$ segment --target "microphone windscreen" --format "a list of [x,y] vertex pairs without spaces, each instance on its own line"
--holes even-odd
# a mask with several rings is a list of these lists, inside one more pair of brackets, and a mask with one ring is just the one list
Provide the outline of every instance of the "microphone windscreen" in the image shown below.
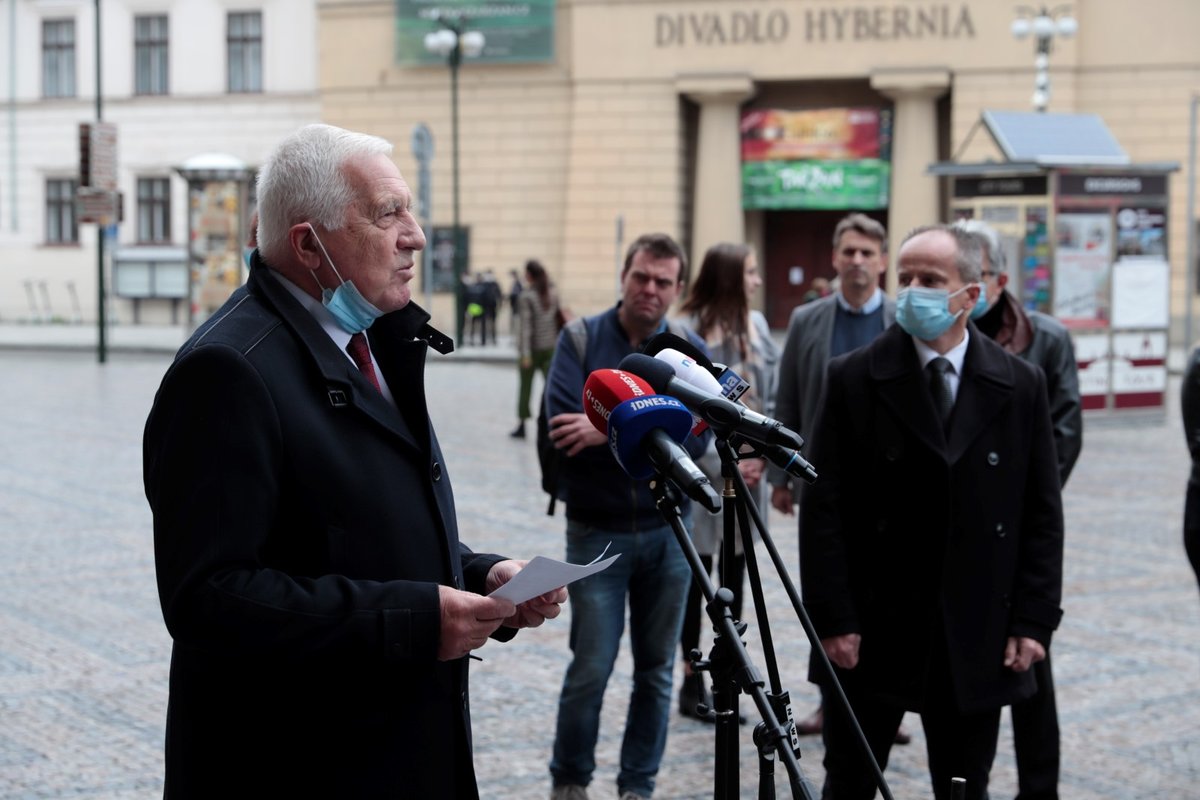
[[690,357],[675,349],[664,349],[656,354],[655,358],[671,366],[676,377],[701,390],[717,396],[722,396],[722,386],[715,377]]
[[609,418],[614,408],[624,400],[655,394],[652,388],[637,376],[615,369],[594,370],[585,381],[583,396],[583,405],[585,413],[595,428],[603,433],[608,433]]
[[675,377],[674,369],[669,365],[654,358],[640,353],[633,353],[623,358],[619,365],[619,369],[643,379],[656,393],[666,393],[670,380]]
[[641,349],[642,353],[653,356],[666,349],[674,349],[690,357],[707,370],[711,370],[714,366],[708,355],[686,338],[667,331],[657,334],[649,339]]
[[624,471],[636,480],[650,478],[656,470],[643,446],[643,440],[653,429],[662,429],[674,442],[681,443],[689,436],[692,425],[692,413],[679,401],[672,397],[653,394],[645,397],[634,397],[619,404],[613,409],[608,422],[609,447],[615,458]]

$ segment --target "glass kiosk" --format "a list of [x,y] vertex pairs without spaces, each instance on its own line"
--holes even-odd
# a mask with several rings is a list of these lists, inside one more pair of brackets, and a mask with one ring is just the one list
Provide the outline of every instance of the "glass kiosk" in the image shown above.
[[998,231],[1007,256],[1008,288],[1027,309],[1050,314],[1068,326],[1074,343],[1084,410],[1164,409],[1169,315],[1169,268],[1167,243],[1168,177],[1178,164],[1131,164],[1097,116],[1091,115],[1027,114],[1016,112],[984,112],[981,122],[1000,149],[1005,160],[970,163],[943,162],[929,167],[932,174],[950,178],[950,216],[983,220]]

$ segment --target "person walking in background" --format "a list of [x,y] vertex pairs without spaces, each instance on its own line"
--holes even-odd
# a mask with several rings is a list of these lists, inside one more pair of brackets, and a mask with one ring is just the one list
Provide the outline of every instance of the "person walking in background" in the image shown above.
[[560,307],[559,296],[544,267],[537,260],[528,260],[525,266],[525,284],[528,288],[518,295],[516,303],[518,311],[517,344],[520,382],[517,406],[518,424],[509,436],[523,440],[526,436],[526,423],[531,418],[530,403],[535,370],[541,372],[544,382],[547,378],[559,331],[558,323]]
[[519,316],[518,304],[518,300],[524,288],[517,270],[514,269],[510,271],[510,279],[511,281],[507,296],[510,315],[509,324],[509,335],[515,338],[517,334],[518,314]]
[[499,308],[503,295],[503,291],[493,271],[489,269],[484,271],[480,279],[482,286],[481,298],[483,330],[481,345],[497,344],[497,327]]
[[[996,231],[981,221],[965,220],[954,224],[980,239],[983,250],[982,291],[971,316],[978,329],[1012,354],[1040,367],[1045,375],[1061,486],[1064,487],[1082,448],[1082,406],[1072,342],[1065,326],[1053,317],[1036,311],[1026,311],[1007,289],[1006,257]],[[1012,723],[1019,792],[1016,800],[1057,800],[1060,765],[1060,736],[1050,654],[1047,650],[1046,658],[1034,664],[1033,669],[1037,682],[1037,691],[1032,697],[1011,706]]]
[[[727,365],[752,385],[740,401],[752,410],[772,416],[779,349],[771,337],[765,315],[749,306],[762,281],[755,252],[746,244],[720,243],[706,251],[699,274],[680,310],[689,316],[685,322],[704,340],[712,360]],[[694,673],[687,655],[699,645],[702,617],[703,596],[697,581],[692,580],[680,642],[684,658],[684,679],[679,696],[680,714],[715,722],[710,694],[700,673]],[[723,516],[700,508],[695,512],[693,542],[704,566],[710,573],[723,536]],[[736,540],[736,555],[730,564],[720,563],[719,576],[734,593],[733,616],[741,620],[745,558],[740,535]],[[768,499],[764,460],[746,457],[737,464],[757,507],[766,515]],[[696,462],[716,487],[722,486],[721,465],[714,441]],[[696,707],[703,702],[711,711],[701,716]]]
[[1183,423],[1188,447],[1193,462],[1187,488],[1184,515],[1184,542],[1187,555],[1199,582],[1200,580],[1200,348],[1196,348],[1191,354],[1181,390]]

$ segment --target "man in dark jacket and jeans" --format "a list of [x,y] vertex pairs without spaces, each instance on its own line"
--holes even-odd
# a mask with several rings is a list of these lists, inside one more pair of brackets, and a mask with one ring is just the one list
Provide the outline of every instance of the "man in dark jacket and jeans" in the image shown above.
[[[622,301],[615,307],[586,319],[587,345],[582,362],[566,331],[562,334],[550,369],[546,399],[552,441],[565,455],[561,482],[566,492],[567,561],[587,564],[608,548],[622,556],[606,570],[568,586],[573,608],[570,641],[573,657],[563,681],[551,767],[554,800],[585,800],[594,769],[602,700],[618,651],[625,623],[625,603],[628,596],[634,669],[632,694],[623,738],[617,782],[621,800],[650,798],[665,745],[672,693],[674,643],[678,641],[691,573],[671,528],[659,513],[646,481],[635,481],[625,474],[608,449],[606,435],[595,428],[582,411],[582,392],[587,375],[595,369],[613,368],[655,334],[666,331],[665,314],[686,284],[686,257],[678,245],[664,233],[639,236],[628,249],[621,277]],[[699,457],[707,444],[707,435],[686,442],[692,456]],[[689,504],[685,499],[680,505],[690,528]],[[703,342],[692,335],[692,343],[703,350]]]
[[[977,327],[1007,351],[1041,368],[1045,374],[1061,486],[1065,485],[1082,447],[1082,407],[1072,343],[1068,331],[1057,319],[1038,311],[1027,311],[1007,289],[1006,257],[996,231],[984,223],[972,220],[957,223],[959,227],[980,237],[984,250],[982,273],[985,300],[977,305],[972,316]],[[1047,651],[1046,659],[1032,666],[1039,687],[1035,695],[1011,707],[1019,787],[1018,800],[1056,800],[1060,760],[1059,731],[1050,657]]]

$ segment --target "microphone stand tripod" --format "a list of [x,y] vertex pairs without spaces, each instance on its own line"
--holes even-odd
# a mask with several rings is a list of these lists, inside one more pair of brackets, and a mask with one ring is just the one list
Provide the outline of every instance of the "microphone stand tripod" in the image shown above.
[[[789,695],[781,686],[749,520],[751,518],[768,552],[815,654],[829,680],[829,687],[837,697],[862,748],[884,800],[893,800],[890,790],[833,669],[784,563],[770,536],[737,466],[737,449],[748,443],[753,451],[757,443],[744,441],[743,436],[714,428],[715,443],[722,465],[722,473],[725,483],[723,507],[722,573],[733,562],[735,546],[735,520],[740,527],[748,579],[752,592],[772,689],[769,699],[777,719],[785,722],[797,759],[799,748]],[[713,674],[713,694],[718,726],[717,761],[720,770],[723,758],[728,762],[731,752],[736,779],[736,736],[732,745],[728,744],[729,734],[721,735],[721,724],[732,725],[736,734],[738,681],[732,681],[717,652],[726,630],[716,626],[713,654],[707,663],[692,658],[696,670],[709,669]],[[768,751],[760,742],[761,723],[756,727],[754,738],[760,753],[760,800],[774,799],[773,782],[769,790],[761,783],[773,770]],[[717,621],[710,602],[709,615],[715,626]],[[806,798],[813,797],[806,786],[800,786]],[[765,744],[779,746],[769,737]],[[793,780],[793,797],[797,788]],[[727,797],[737,798],[736,792]]]
[[[737,800],[740,796],[737,766],[737,695],[739,691],[751,696],[763,721],[755,728],[760,752],[777,752],[787,770],[794,797],[814,800],[815,796],[805,782],[799,767],[798,756],[788,729],[780,722],[763,688],[763,683],[741,639],[745,626],[734,621],[730,610],[734,594],[727,588],[716,589],[703,565],[685,526],[679,508],[680,492],[659,472],[649,483],[659,512],[672,529],[705,598],[708,615],[718,633],[711,658],[704,668],[719,670],[723,681],[729,688],[724,690],[723,701],[734,708],[718,710],[718,733],[724,739],[717,753],[714,793],[715,800]],[[724,719],[719,715],[728,712]]]

